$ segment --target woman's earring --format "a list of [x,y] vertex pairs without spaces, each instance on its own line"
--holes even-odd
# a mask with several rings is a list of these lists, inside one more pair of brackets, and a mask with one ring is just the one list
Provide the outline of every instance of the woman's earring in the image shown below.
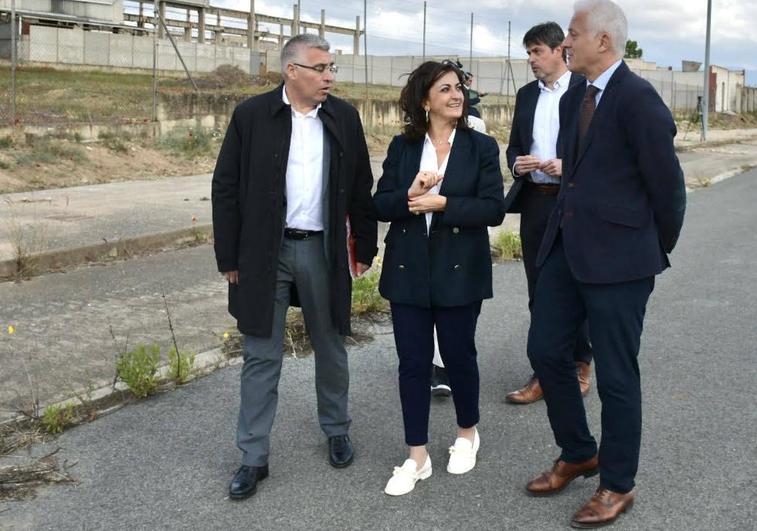
[[429,111],[427,108],[425,111],[425,120],[427,124],[429,121]]

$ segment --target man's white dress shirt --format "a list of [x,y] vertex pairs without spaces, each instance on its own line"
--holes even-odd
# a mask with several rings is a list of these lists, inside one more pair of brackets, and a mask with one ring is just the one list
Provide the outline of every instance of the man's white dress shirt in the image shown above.
[[599,105],[599,103],[609,81],[614,73],[620,65],[622,61],[622,58],[614,63],[609,67],[592,82],[587,81],[587,85],[593,85],[599,90],[595,96],[595,107]]
[[[286,192],[287,202],[286,227],[303,230],[320,231],[324,230],[322,197],[324,180],[323,171],[323,156],[324,144],[323,125],[318,115],[321,105],[304,115],[292,108],[292,128],[286,175]],[[282,98],[286,106],[290,104],[285,87],[282,92]]]
[[[560,127],[559,112],[559,102],[569,87],[571,72],[567,70],[554,84],[551,90],[543,81],[539,80],[538,84],[540,91],[534,115],[533,128],[533,141],[531,147],[530,154],[541,161],[545,161],[557,158],[556,146]],[[545,184],[559,184],[560,180],[558,177],[553,177],[539,170],[534,170],[531,174],[531,178],[534,183]]]

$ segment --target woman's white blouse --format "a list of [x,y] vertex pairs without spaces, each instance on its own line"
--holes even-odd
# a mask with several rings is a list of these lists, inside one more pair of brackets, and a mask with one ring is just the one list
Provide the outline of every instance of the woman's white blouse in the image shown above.
[[[434,172],[443,176],[445,172],[452,149],[452,145],[455,137],[456,129],[453,129],[449,137],[448,141],[450,145],[450,151],[440,165],[437,156],[436,150],[428,134],[425,137],[419,171],[423,171]],[[430,228],[433,212],[425,213],[427,229],[427,235],[430,234]],[[441,186],[441,181],[427,192],[429,194],[438,194]]]

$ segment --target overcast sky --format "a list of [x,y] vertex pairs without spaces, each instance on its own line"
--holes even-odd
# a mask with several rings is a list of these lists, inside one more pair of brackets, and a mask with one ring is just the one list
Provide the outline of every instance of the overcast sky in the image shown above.
[[[426,54],[467,57],[470,43],[470,11],[474,11],[473,55],[507,55],[507,34],[508,20],[512,21],[511,55],[517,58],[526,58],[521,44],[523,33],[535,23],[552,20],[567,28],[572,12],[572,0],[479,0],[475,2],[444,0],[429,0],[427,4]],[[626,13],[629,23],[629,38],[637,41],[644,52],[643,59],[680,69],[682,58],[704,62],[707,0],[666,0],[660,1],[624,0],[619,3]],[[748,84],[757,86],[757,0],[714,0],[713,12],[711,63],[723,66],[748,70]],[[368,50],[371,55],[422,55],[423,1],[419,0],[368,0]],[[326,23],[354,28],[356,15],[363,16],[363,3],[359,0],[302,0],[302,20],[320,21],[320,9],[326,9]],[[291,17],[293,1],[255,0],[257,12],[278,16]],[[349,54],[352,50],[352,38],[328,34],[333,46]],[[211,4],[249,11],[249,0],[211,0]]]

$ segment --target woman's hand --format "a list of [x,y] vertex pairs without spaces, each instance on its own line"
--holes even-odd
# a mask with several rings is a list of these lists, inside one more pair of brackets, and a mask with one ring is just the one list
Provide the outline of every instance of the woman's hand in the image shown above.
[[419,171],[416,176],[411,186],[408,190],[408,199],[411,200],[425,194],[443,179],[443,176],[431,171]]
[[438,194],[427,194],[411,199],[408,203],[408,207],[411,213],[418,215],[433,212],[440,212],[445,210],[447,201],[446,197]]

